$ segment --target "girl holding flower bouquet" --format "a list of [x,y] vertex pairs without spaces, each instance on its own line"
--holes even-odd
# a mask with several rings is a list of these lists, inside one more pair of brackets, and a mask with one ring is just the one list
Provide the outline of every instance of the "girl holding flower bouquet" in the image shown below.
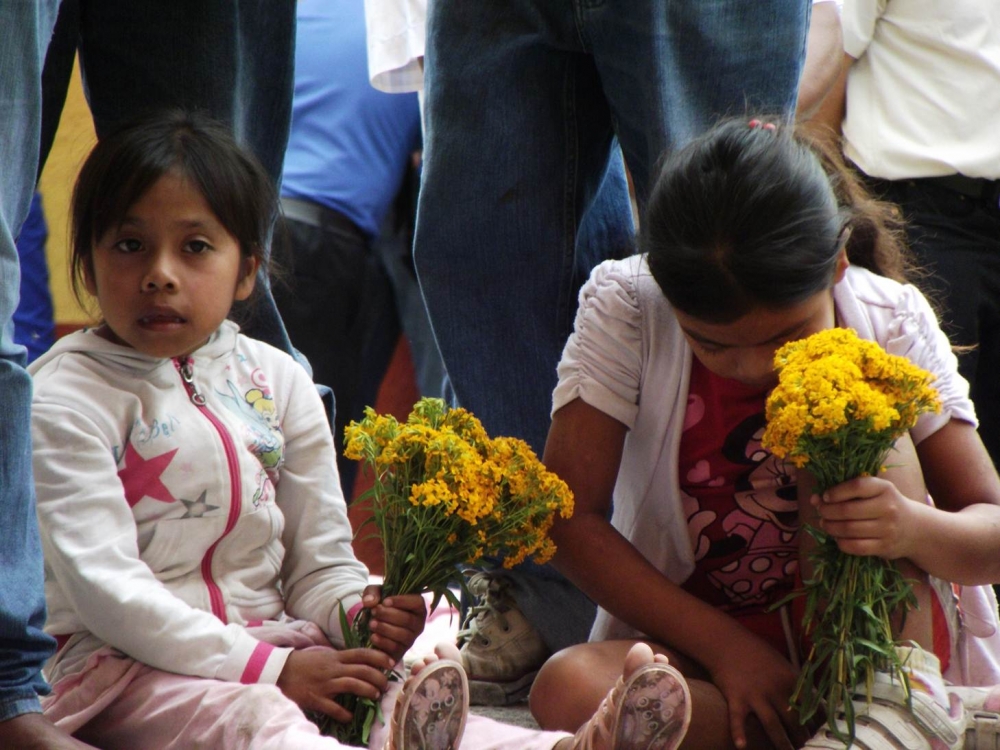
[[[619,685],[579,736],[506,726],[467,714],[467,680],[453,652],[421,662],[401,688],[386,676],[423,629],[427,610],[420,594],[381,597],[355,555],[325,412],[305,370],[289,356],[243,336],[227,318],[234,303],[250,297],[278,207],[264,169],[239,149],[225,128],[199,116],[173,111],[145,119],[101,140],[83,166],[73,196],[73,273],[98,302],[103,322],[94,329],[69,335],[36,363],[33,432],[39,518],[46,560],[47,629],[59,645],[45,672],[54,689],[42,702],[48,718],[80,739],[103,748],[319,749],[344,746],[319,731],[306,712],[348,721],[352,714],[335,699],[348,694],[379,702],[389,725],[375,724],[368,743],[371,748],[456,748],[489,748],[619,748],[648,730],[631,720],[652,695],[669,697],[653,712],[675,746],[686,726],[688,696],[682,676],[647,649],[632,652]],[[345,648],[345,629],[365,607],[372,648]]]
[[[975,411],[947,340],[928,301],[907,280],[907,263],[890,210],[871,199],[837,157],[786,128],[757,120],[725,121],[664,161],[642,223],[641,255],[599,265],[581,291],[575,329],[563,352],[544,462],[574,491],[576,511],[553,527],[557,566],[600,606],[590,641],[552,656],[535,681],[530,705],[541,726],[571,729],[593,710],[626,650],[637,640],[647,641],[683,672],[690,685],[694,717],[683,748],[844,748],[845,740],[825,727],[803,726],[790,704],[809,645],[802,599],[791,596],[811,574],[799,563],[803,521],[827,534],[843,554],[895,560],[912,584],[919,609],[893,612],[894,635],[917,645],[906,652],[910,694],[876,674],[876,703],[852,729],[865,748],[962,748],[967,734],[991,747],[999,731],[1000,691],[950,688],[1000,683],[1000,631],[991,583],[1000,582],[1000,480],[977,434]],[[766,399],[777,383],[774,354],[783,344],[842,327],[931,373],[941,411],[921,414],[889,457],[887,473],[855,478],[814,494],[809,473],[777,457],[763,445]],[[856,703],[825,706],[835,722],[850,719]]]

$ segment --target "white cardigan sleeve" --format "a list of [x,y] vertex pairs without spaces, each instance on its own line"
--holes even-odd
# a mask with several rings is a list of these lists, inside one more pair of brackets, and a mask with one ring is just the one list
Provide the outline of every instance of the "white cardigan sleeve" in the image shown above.
[[339,619],[340,604],[348,611],[361,601],[360,595],[368,580],[368,570],[354,555],[352,543],[353,536],[336,466],[336,456],[331,434],[319,396],[304,369],[289,359],[282,378],[291,384],[282,424],[285,440],[284,460],[276,488],[276,501],[284,517],[282,541],[286,551],[282,569],[285,604],[287,614],[319,624],[337,647],[344,645]]
[[936,316],[926,298],[913,286],[904,286],[900,295],[899,307],[888,327],[884,344],[888,352],[906,357],[915,364],[932,373],[936,377],[932,385],[937,389],[941,403],[941,413],[921,415],[911,432],[914,442],[918,443],[941,428],[952,418],[978,425],[973,402],[969,399],[969,383],[959,374],[957,358],[947,337],[940,328]]
[[112,439],[94,420],[62,403],[35,398],[32,423],[38,515],[48,575],[73,612],[76,623],[49,622],[49,631],[59,634],[61,625],[81,625],[95,636],[137,660],[166,671],[228,681],[276,681],[290,650],[275,648],[250,636],[242,626],[224,624],[209,612],[192,607],[165,588],[139,556],[136,525],[117,472]]
[[969,397],[969,384],[958,372],[958,362],[947,337],[941,329],[936,315],[927,300],[915,286],[902,284],[858,267],[850,267],[843,281],[834,286],[834,296],[841,324],[856,331],[862,338],[877,341],[888,353],[904,357],[935,376],[933,386],[938,390],[942,406],[941,413],[921,415],[911,432],[914,442],[918,443],[938,430],[952,418],[978,425],[973,404]]
[[569,338],[558,366],[558,383],[553,395],[553,411],[578,398],[632,428],[636,420],[642,372],[642,322],[635,284],[634,265],[607,260],[595,268],[579,293],[579,304],[573,332]]

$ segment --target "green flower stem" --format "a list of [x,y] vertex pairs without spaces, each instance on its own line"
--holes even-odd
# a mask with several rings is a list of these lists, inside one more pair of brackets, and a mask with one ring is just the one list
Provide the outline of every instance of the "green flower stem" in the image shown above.
[[[896,649],[892,620],[916,605],[912,587],[893,563],[874,556],[859,556],[842,553],[833,538],[815,526],[817,514],[810,515],[803,502],[804,537],[802,541],[804,586],[791,596],[806,596],[804,635],[812,644],[799,676],[792,700],[803,724],[809,722],[822,707],[826,711],[828,728],[842,741],[849,745],[853,742],[855,721],[853,698],[856,687],[865,684],[869,701],[876,671],[888,672],[901,680],[908,693],[908,682]],[[864,475],[877,475],[890,449],[866,445],[859,451],[834,450],[816,451],[808,469],[815,479],[817,494],[847,479]],[[844,712],[849,731],[845,735],[834,722],[839,709]],[[809,479],[806,475],[800,485],[806,498],[809,493]]]

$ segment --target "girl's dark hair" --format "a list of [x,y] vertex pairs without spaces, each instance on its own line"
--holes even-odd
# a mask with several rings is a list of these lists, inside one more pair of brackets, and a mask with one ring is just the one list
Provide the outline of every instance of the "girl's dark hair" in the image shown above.
[[849,261],[881,275],[905,282],[910,267],[898,214],[891,205],[874,200],[833,148],[787,126],[774,129],[748,125],[749,118],[723,121],[685,147],[667,156],[661,165],[642,224],[640,242],[652,274],[672,307],[703,321],[717,323],[730,323],[758,307],[779,308],[795,304],[831,286],[839,251],[845,240]]
[[122,222],[129,208],[160,178],[170,171],[182,174],[196,186],[219,221],[238,242],[243,257],[256,257],[262,269],[268,264],[267,244],[278,210],[276,195],[269,175],[254,157],[239,146],[226,126],[201,113],[172,109],[149,114],[128,124],[100,140],[84,162],[74,187],[71,208],[71,280],[75,297],[84,304],[80,290],[86,274],[92,274],[92,246],[108,230]]

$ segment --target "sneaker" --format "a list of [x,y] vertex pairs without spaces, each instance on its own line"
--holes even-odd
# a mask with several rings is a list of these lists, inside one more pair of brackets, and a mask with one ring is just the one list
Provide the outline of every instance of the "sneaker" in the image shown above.
[[418,675],[408,678],[397,698],[393,709],[388,736],[383,750],[409,750],[419,748],[426,750],[458,750],[468,714],[468,687],[464,672],[458,663],[448,660],[440,660],[423,668]]
[[[869,705],[865,685],[859,685],[854,692],[855,734],[857,745],[874,750],[961,750],[998,749],[1000,744],[1000,688],[945,688],[937,656],[918,648],[898,647],[899,652],[909,676],[911,698],[908,706],[906,690],[900,681],[878,672],[871,688],[871,701]],[[843,750],[846,744],[825,726],[804,746],[804,750]],[[838,729],[845,735],[850,734],[845,715],[842,710],[835,718]]]
[[949,695],[961,701],[965,714],[965,731],[964,750],[995,750],[1000,747],[1000,685],[991,688],[973,687],[947,687]]
[[468,675],[471,705],[506,705],[524,700],[539,669],[550,654],[538,632],[518,609],[510,593],[508,580],[485,573],[473,573],[467,583],[469,592],[477,598],[477,603],[472,606],[458,635],[462,663]]

